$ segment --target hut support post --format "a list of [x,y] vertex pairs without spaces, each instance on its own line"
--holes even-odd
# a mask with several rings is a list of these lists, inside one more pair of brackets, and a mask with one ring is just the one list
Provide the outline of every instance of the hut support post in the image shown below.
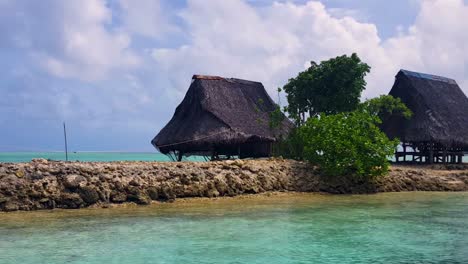
[[403,145],[403,161],[406,162],[406,148],[407,146],[405,142]]
[[178,155],[177,160],[178,162],[182,161],[183,156],[183,152],[182,151],[178,151]]
[[215,161],[220,160],[219,155],[217,151],[213,149],[211,159],[211,161]]

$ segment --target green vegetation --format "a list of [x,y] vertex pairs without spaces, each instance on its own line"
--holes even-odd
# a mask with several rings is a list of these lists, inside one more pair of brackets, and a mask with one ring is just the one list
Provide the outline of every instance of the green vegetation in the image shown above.
[[274,156],[280,156],[284,158],[299,160],[303,160],[304,154],[303,156],[304,144],[303,139],[300,133],[300,128],[296,128],[291,131],[287,137],[282,137],[273,146],[272,152]]
[[400,98],[395,98],[390,95],[383,95],[376,98],[370,99],[366,101],[359,106],[359,109],[373,116],[379,117],[381,121],[385,121],[392,116],[401,116],[407,118],[411,118],[412,114],[411,110],[402,102]]
[[378,127],[380,120],[377,116],[373,116],[367,113],[360,111],[345,113],[341,113],[333,115],[325,115],[314,118],[309,118],[305,125],[300,128],[300,134],[304,142],[304,158],[314,164],[318,164],[326,175],[335,176],[342,176],[347,175],[366,178],[380,175],[386,172],[389,165],[388,156],[392,155],[394,150],[400,141],[396,140],[390,141],[386,136]]
[[310,66],[306,71],[299,73],[297,77],[290,79],[283,89],[287,93],[288,107],[286,109],[290,117],[294,119],[298,125],[304,124],[308,117],[316,117],[319,113],[330,114],[352,111],[358,107],[362,91],[365,89],[366,83],[364,78],[370,71],[370,66],[362,62],[355,53],[350,56],[343,55],[323,62],[318,64],[312,61]]
[[274,130],[274,129],[278,128],[285,117],[282,111],[281,112],[280,101],[280,94],[282,90],[281,88],[277,88],[278,96],[276,107],[273,111],[269,113],[269,124],[270,128]]
[[[371,99],[360,104],[361,94],[367,84],[364,79],[370,68],[366,63],[362,62],[355,53],[350,56],[341,56],[317,64],[313,61],[311,67],[288,82],[284,87],[289,105],[285,109],[291,118],[296,121],[297,127],[289,136],[276,144],[274,151],[275,155],[301,160],[306,160],[319,166],[327,176],[348,176],[357,179],[364,179],[368,180],[384,174],[388,171],[389,164],[388,157],[392,155],[399,142],[398,138],[391,140],[380,130],[379,125],[389,117],[398,115],[408,118],[412,115],[411,111],[397,98],[387,95]],[[274,115],[279,115],[278,108]]]
[[276,106],[275,110],[269,113],[269,124],[270,128],[274,130],[274,129],[278,128],[285,117],[280,108],[280,106]]

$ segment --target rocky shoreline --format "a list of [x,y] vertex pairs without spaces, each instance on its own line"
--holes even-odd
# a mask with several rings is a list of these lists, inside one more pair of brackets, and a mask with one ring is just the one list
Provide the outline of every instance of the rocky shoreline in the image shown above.
[[392,166],[389,174],[373,183],[352,182],[345,179],[331,179],[321,176],[318,169],[304,162],[278,159],[260,160],[240,160],[212,162],[55,162],[39,159],[28,163],[0,163],[0,211],[32,210],[62,208],[81,208],[91,206],[104,206],[131,202],[139,204],[148,204],[154,201],[172,201],[177,198],[231,196],[269,192],[319,192],[343,194],[348,193],[364,193],[410,191],[468,191],[468,168],[462,167],[450,170],[446,168],[406,166]]

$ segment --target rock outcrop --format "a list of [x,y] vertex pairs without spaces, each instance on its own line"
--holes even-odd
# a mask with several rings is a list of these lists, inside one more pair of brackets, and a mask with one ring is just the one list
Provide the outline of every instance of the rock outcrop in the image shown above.
[[318,169],[304,162],[277,159],[265,160],[240,160],[213,162],[53,162],[40,159],[27,163],[0,163],[0,211],[29,210],[61,208],[80,208],[93,205],[104,206],[111,203],[133,202],[139,204],[148,204],[155,200],[162,201],[171,201],[179,197],[212,197],[259,193],[272,191],[323,192],[334,193],[361,193],[407,191],[468,191],[468,169],[451,170],[420,167],[394,166],[388,175],[371,184],[350,181],[346,179],[331,179],[320,176]]

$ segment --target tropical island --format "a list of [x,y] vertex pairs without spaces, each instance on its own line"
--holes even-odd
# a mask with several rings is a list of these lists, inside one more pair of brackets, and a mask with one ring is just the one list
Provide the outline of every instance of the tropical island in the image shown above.
[[[363,101],[360,96],[366,85],[365,77],[371,68],[355,54],[330,59],[319,64],[312,62],[309,68],[299,74],[278,90],[278,101],[283,90],[289,104],[283,109],[272,100],[260,82],[195,74],[184,99],[177,108],[173,117],[151,142],[161,152],[171,157],[175,162],[63,162],[38,159],[28,163],[0,163],[0,210],[5,211],[102,206],[131,202],[139,204],[148,204],[154,201],[170,201],[184,197],[216,197],[279,191],[334,193],[338,194],[407,191],[468,191],[468,168],[462,158],[468,151],[468,99],[454,80],[438,76],[403,70],[398,72],[395,83],[389,94]],[[204,156],[207,162],[184,162],[183,158],[191,155]],[[392,156],[395,165],[390,166]]]

